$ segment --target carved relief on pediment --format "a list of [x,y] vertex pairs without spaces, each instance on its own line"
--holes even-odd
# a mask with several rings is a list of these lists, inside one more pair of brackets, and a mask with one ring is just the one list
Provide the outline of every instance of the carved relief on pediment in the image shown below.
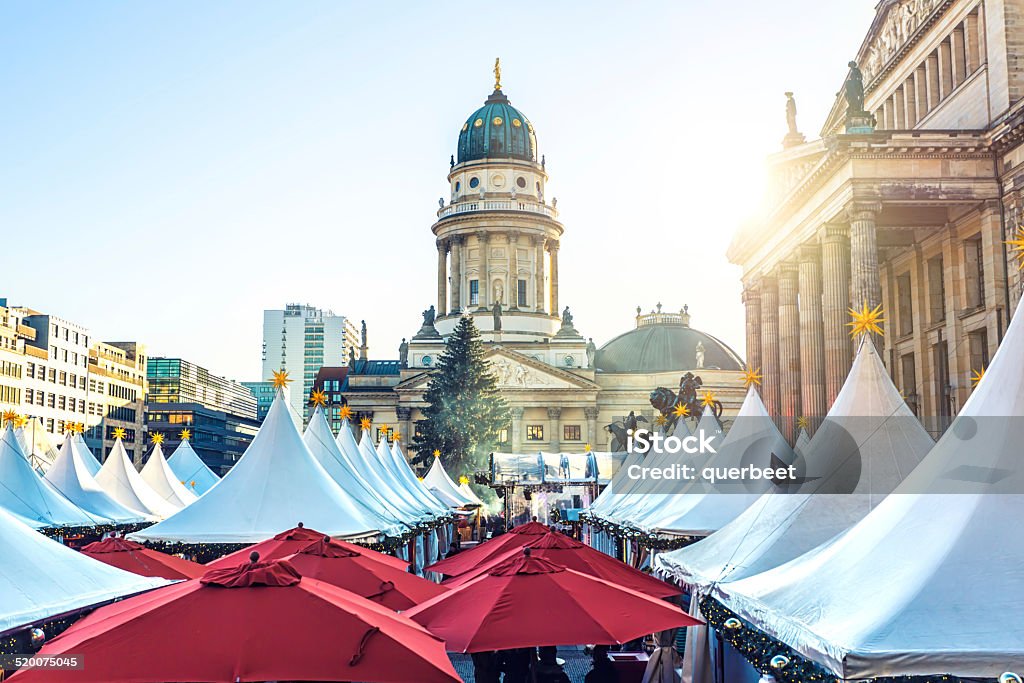
[[902,0],[891,6],[861,58],[861,69],[865,83],[870,83],[873,79],[939,5],[942,4],[942,0]]
[[567,388],[573,386],[568,382],[562,379],[506,357],[497,356],[490,359],[491,369],[497,380],[499,387],[506,388]]

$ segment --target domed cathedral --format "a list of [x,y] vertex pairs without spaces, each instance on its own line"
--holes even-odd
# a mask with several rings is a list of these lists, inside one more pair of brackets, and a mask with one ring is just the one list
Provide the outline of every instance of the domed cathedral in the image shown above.
[[369,417],[379,430],[398,431],[409,441],[425,403],[422,398],[432,369],[461,316],[471,316],[480,331],[503,397],[511,407],[511,423],[501,451],[583,452],[587,447],[606,451],[612,438],[605,426],[621,420],[632,411],[654,421],[650,392],[660,385],[677,390],[682,373],[693,371],[724,405],[726,417],[737,410],[743,399],[742,361],[725,343],[689,327],[689,311],[661,312],[661,306],[647,314],[636,313],[636,327],[599,348],[578,330],[570,310],[559,298],[559,257],[564,228],[558,220],[557,200],[546,195],[548,177],[544,155],[540,155],[534,126],[522,111],[514,107],[502,89],[500,63],[496,62],[494,91],[462,124],[448,170],[449,199],[442,198],[432,229],[437,247],[437,297],[424,313],[420,329],[399,347],[399,361],[353,358],[341,386],[349,406],[362,417]]

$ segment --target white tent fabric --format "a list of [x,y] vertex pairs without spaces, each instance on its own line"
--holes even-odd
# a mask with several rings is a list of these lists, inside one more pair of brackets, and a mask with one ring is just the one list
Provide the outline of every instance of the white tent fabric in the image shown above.
[[468,483],[461,483],[458,490],[469,500],[471,505],[483,507],[484,503],[471,488]]
[[449,512],[449,506],[437,499],[418,478],[409,464],[397,441],[390,447],[385,439],[380,440],[377,451],[380,458],[385,467],[391,471],[413,497],[418,502],[427,510],[438,515],[443,515]]
[[81,434],[77,434],[65,440],[66,442],[70,440],[72,448],[75,449],[90,475],[94,477],[98,474],[102,466],[99,461],[86,444]]
[[[366,473],[366,477],[373,487],[381,492],[399,511],[403,519],[411,521],[425,521],[433,519],[434,515],[430,511],[426,510],[409,496],[398,482],[394,481],[392,476],[384,467],[377,454],[368,430],[362,429],[356,453],[353,459]],[[345,434],[344,424],[338,435]]]
[[70,501],[32,468],[19,443],[12,426],[8,425],[0,434],[0,506],[34,529],[60,527],[90,527],[102,524],[110,524],[111,520],[89,514]]
[[1006,671],[1024,671],[1024,629],[1015,617],[1024,610],[1024,549],[1017,524],[1024,515],[1024,481],[1019,458],[1024,428],[1024,306],[1019,305],[1008,330],[985,375],[943,437],[901,486],[847,533],[776,570],[724,586],[718,597],[760,628],[841,677],[855,679],[885,676],[942,674],[993,679]]
[[801,457],[805,456],[807,448],[810,442],[810,438],[807,433],[806,429],[801,428],[794,443],[793,451]]
[[31,529],[3,510],[0,510],[0,547],[8,549],[0,568],[0,634],[62,614],[167,584],[165,579],[144,577],[118,569],[83,555]]
[[126,507],[107,494],[90,473],[79,451],[74,448],[73,439],[65,439],[60,449],[57,458],[44,478],[73,503],[86,512],[99,518],[109,519],[118,524],[132,524],[150,521],[148,517],[142,513]]
[[806,457],[806,480],[795,493],[766,493],[749,508],[717,532],[688,547],[657,556],[654,568],[702,590],[714,583],[737,580],[774,568],[808,551],[859,522],[910,473],[934,444],[892,383],[872,344],[866,340],[860,347],[845,384],[811,442]]
[[165,500],[146,483],[129,459],[120,438],[116,440],[99,473],[96,476],[96,480],[110,496],[126,507],[143,513],[153,520],[164,519],[177,512],[178,508]]
[[423,484],[441,499],[447,500],[449,505],[456,508],[464,507],[475,504],[471,499],[467,498],[447,473],[441,463],[440,457],[435,457],[431,466],[423,479]]
[[408,525],[424,519],[424,515],[411,512],[398,504],[395,493],[386,482],[381,482],[380,476],[370,463],[365,460],[365,455],[357,443],[350,427],[348,419],[343,418],[336,440],[340,454],[350,470],[356,473],[365,484],[378,503],[382,511]]
[[141,477],[163,500],[178,509],[182,509],[196,500],[198,496],[187,489],[170,468],[165,458],[160,443],[155,443],[148,460],[141,470]]
[[20,444],[32,467],[38,471],[45,473],[56,459],[57,455],[57,450],[50,441],[40,418],[31,418],[28,423],[17,429],[16,434]]
[[202,496],[220,481],[220,477],[209,468],[192,447],[188,439],[182,439],[178,446],[167,461],[171,470],[177,478],[186,488],[197,496]]
[[[771,481],[765,479],[755,482],[726,482],[718,485],[712,490],[695,486],[685,493],[675,496],[661,509],[654,510],[634,522],[638,527],[657,532],[693,536],[706,536],[720,529],[748,508],[771,487]],[[748,464],[765,467],[770,466],[774,458],[788,465],[794,461],[795,455],[774,423],[755,388],[751,385],[729,432],[722,441],[717,453],[708,462],[708,467],[723,468],[741,467]]]
[[303,440],[313,455],[335,481],[358,502],[365,514],[371,516],[382,533],[388,536],[399,536],[409,529],[400,518],[393,514],[384,506],[368,484],[350,465],[342,453],[328,424],[323,410],[317,406],[303,435]]
[[299,522],[335,537],[366,537],[379,535],[377,525],[355,500],[332,479],[306,446],[293,422],[282,393],[279,389],[261,428],[244,454],[219,483],[196,501],[166,520],[131,536],[135,539],[187,543],[255,543],[293,527]]

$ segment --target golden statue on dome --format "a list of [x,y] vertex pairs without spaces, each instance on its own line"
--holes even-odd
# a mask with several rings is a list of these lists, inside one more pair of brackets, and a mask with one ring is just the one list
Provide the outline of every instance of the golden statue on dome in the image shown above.
[[500,57],[496,58],[494,67],[493,71],[495,78],[495,90],[501,90],[501,74]]

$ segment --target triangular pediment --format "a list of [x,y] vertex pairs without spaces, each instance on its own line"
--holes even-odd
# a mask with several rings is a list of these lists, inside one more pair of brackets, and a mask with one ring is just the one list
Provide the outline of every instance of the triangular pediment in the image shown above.
[[[493,346],[484,354],[484,358],[490,362],[499,387],[502,391],[527,390],[574,390],[597,391],[601,388],[595,383],[586,379],[547,364],[534,358],[505,347]],[[426,389],[431,372],[425,371],[407,379],[395,387],[396,391],[420,391]]]

